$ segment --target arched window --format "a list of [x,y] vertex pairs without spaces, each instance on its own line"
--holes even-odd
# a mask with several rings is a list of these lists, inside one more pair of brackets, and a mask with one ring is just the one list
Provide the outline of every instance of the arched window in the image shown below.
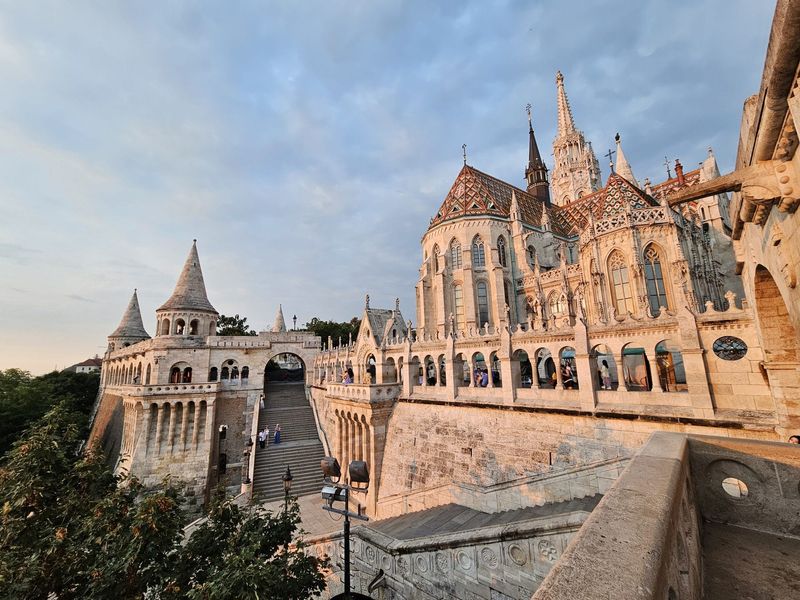
[[180,383],[181,377],[181,371],[179,367],[173,367],[171,370],[170,379],[170,383]]
[[199,322],[196,318],[190,322],[189,329],[189,335],[196,335],[198,334],[198,330]]
[[457,329],[461,331],[465,330],[465,318],[464,305],[463,290],[462,285],[458,284],[453,286],[455,320]]
[[645,279],[651,315],[655,317],[659,314],[662,306],[668,309],[668,304],[660,258],[659,254],[654,246],[650,245],[645,249],[644,257]]
[[498,250],[499,260],[502,267],[507,267],[507,263],[506,246],[504,238],[500,237],[498,240]]
[[215,321],[211,321],[209,325],[209,331],[208,336],[212,336],[216,334],[216,323]]
[[489,322],[489,313],[488,292],[486,282],[480,281],[476,284],[479,325],[479,327],[482,327]]
[[185,326],[185,321],[182,319],[178,319],[175,323],[175,334],[178,335],[182,335],[184,334]]
[[453,240],[450,245],[451,269],[458,269],[462,268],[462,252],[460,243],[456,240]]
[[145,385],[149,385],[150,384],[151,376],[151,366],[149,363],[146,368]]
[[182,378],[182,382],[185,383],[191,383],[192,379],[192,368],[190,367],[186,367],[183,371]]
[[245,365],[242,369],[241,374],[241,379],[246,381],[249,377],[249,367]]
[[239,378],[239,371],[238,366],[234,366],[231,368],[230,379],[233,380],[238,380]]
[[551,315],[560,315],[566,312],[566,299],[564,295],[557,292],[552,292],[549,298],[549,307]]
[[161,322],[161,335],[169,335],[170,331],[170,320],[165,318]]
[[229,369],[227,366],[223,366],[221,370],[220,376],[220,380],[228,380],[229,378]]
[[480,237],[476,237],[473,241],[472,246],[472,261],[473,267],[485,267],[485,259],[484,244]]
[[211,367],[209,374],[208,381],[217,381],[218,375],[218,371],[217,367]]
[[608,267],[610,275],[613,299],[617,314],[622,315],[635,312],[632,290],[627,267],[623,254],[618,251],[614,251],[608,259]]

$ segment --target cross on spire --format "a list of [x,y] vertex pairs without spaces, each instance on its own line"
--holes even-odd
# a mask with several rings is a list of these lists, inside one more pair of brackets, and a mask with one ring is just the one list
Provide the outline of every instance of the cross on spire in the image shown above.
[[532,118],[531,113],[532,105],[528,102],[525,107],[526,109],[527,114],[529,123],[529,128],[533,129],[532,128]]
[[663,164],[666,166],[668,179],[672,179],[672,174],[670,168],[670,161],[666,155],[664,156],[665,160]]
[[467,146],[466,144],[462,144],[463,160],[464,165],[466,166],[467,162],[467,154],[466,152]]
[[603,155],[609,159],[609,164],[611,171],[612,175],[614,172],[614,165],[612,159],[614,154],[616,154],[616,151],[609,149],[607,153]]

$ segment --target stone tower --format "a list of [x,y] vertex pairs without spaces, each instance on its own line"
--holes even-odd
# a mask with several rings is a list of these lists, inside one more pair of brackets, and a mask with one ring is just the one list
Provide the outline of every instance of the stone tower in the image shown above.
[[170,335],[191,336],[212,336],[216,334],[216,323],[219,315],[208,299],[196,245],[195,239],[173,292],[169,299],[156,311],[158,336]]
[[552,179],[552,191],[554,203],[558,206],[562,206],[601,188],[601,177],[598,161],[590,143],[585,141],[583,132],[576,129],[564,86],[563,76],[559,70],[556,77],[557,89],[558,123],[557,135],[553,143],[553,152],[555,160]]
[[287,332],[284,317],[282,311],[282,305],[279,305],[271,331],[274,333],[282,333]]
[[548,178],[548,171],[540,154],[532,125],[532,121],[529,107],[528,111],[529,131],[529,154],[527,166],[525,172],[525,176],[527,183],[527,191],[538,199],[548,205],[550,204],[550,198]]
[[108,337],[108,349],[110,351],[131,345],[143,340],[150,339],[150,335],[146,332],[142,320],[138,298],[136,289],[133,294],[126,310],[118,327]]

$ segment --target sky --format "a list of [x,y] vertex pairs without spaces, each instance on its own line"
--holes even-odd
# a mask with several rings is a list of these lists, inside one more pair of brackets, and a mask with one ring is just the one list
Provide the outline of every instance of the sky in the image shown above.
[[770,0],[580,1],[533,0],[229,2],[0,1],[0,369],[19,367],[38,374],[104,353],[107,335],[115,329],[136,287],[146,328],[154,334],[156,308],[168,298],[195,237],[210,300],[220,313],[244,315],[257,330],[269,327],[281,302],[288,324],[296,314],[299,327],[313,317],[346,321],[361,314],[367,292],[373,307],[391,308],[398,296],[406,319],[414,319],[414,289],[421,260],[420,239],[462,166],[462,144],[467,144],[468,164],[521,187],[527,152],[527,103],[531,103],[538,143],[548,165],[556,124],[555,72],[561,69],[576,122],[601,156],[618,131],[636,178],[665,179],[664,155],[693,169],[712,145],[723,173],[733,167],[743,100],[758,90],[774,5]]

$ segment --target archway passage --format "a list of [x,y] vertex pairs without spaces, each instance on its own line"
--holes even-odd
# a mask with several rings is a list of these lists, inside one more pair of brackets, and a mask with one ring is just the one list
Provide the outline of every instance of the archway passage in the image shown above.
[[756,305],[763,346],[766,356],[767,362],[796,362],[800,357],[798,350],[798,336],[789,316],[788,310],[778,287],[768,270],[762,266],[757,266],[754,281]]
[[302,358],[295,354],[286,352],[279,354],[270,359],[265,368],[265,383],[276,382],[304,382],[306,366]]

